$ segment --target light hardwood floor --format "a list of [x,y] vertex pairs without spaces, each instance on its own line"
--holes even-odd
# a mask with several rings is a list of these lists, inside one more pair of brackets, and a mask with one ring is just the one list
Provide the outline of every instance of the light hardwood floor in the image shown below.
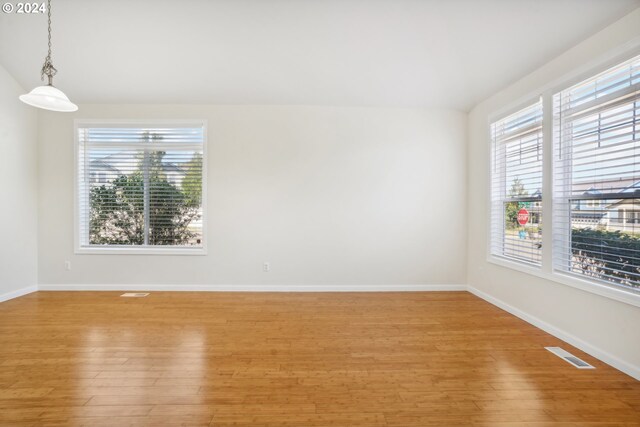
[[[47,425],[127,426],[132,425],[301,426],[640,426],[640,383],[505,312],[465,292],[399,293],[180,293],[154,292],[144,299],[122,298],[112,292],[39,292],[0,304],[0,426]],[[596,366],[597,370],[578,370],[545,350],[543,346],[561,346]]]

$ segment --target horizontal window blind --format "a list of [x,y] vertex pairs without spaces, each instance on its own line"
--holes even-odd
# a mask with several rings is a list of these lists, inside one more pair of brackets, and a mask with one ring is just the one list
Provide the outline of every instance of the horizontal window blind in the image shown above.
[[165,247],[180,248],[194,248],[203,247],[203,178],[204,128],[202,124],[167,126],[109,125],[99,124],[85,124],[77,126],[78,149],[78,235],[80,248],[118,247],[153,248]]
[[554,95],[554,208],[554,269],[564,272],[625,287],[638,288],[640,281],[640,57],[636,57]]
[[492,149],[491,172],[492,201],[491,206],[491,254],[540,266],[542,245],[541,233],[542,221],[542,151],[543,147],[542,114],[542,101],[534,104],[491,124]]

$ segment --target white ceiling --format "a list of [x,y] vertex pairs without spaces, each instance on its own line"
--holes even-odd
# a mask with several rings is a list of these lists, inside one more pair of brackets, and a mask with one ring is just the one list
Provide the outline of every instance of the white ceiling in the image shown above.
[[[54,83],[78,103],[200,103],[223,104],[294,104],[364,106],[448,107],[465,110],[640,6],[640,0],[173,0],[53,0],[53,61],[59,72]],[[0,13],[0,62],[26,89],[38,85],[40,68],[46,53],[46,16]]]

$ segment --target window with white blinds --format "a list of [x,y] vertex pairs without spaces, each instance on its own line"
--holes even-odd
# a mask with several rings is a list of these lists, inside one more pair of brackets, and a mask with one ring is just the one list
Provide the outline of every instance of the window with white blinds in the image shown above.
[[554,165],[553,200],[554,268],[562,272],[577,275],[583,278],[634,289],[640,287],[640,57],[636,57],[554,95]]
[[174,124],[139,124],[77,123],[77,222],[78,234],[77,249],[81,251],[125,249],[149,252],[160,252],[169,249],[200,252],[204,247],[203,224],[203,173],[205,130],[203,123]]
[[542,163],[543,159],[542,102],[539,101],[511,115],[491,124],[492,149],[491,158],[491,254],[538,266],[541,262],[542,238]]

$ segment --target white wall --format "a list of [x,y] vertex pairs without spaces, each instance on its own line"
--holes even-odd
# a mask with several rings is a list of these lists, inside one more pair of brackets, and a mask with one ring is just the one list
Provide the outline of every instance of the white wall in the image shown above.
[[17,97],[26,91],[0,65],[0,224],[2,224],[0,251],[0,301],[34,290],[37,282],[37,112],[20,102]]
[[[588,69],[597,62],[611,61],[614,52],[640,35],[640,8],[626,17],[572,49],[538,70],[475,107],[470,113],[468,124],[469,143],[468,152],[468,207],[474,214],[469,217],[468,263],[468,283],[472,287],[525,316],[543,326],[629,373],[640,379],[640,308],[487,262],[487,235],[489,203],[489,153],[490,145],[488,130],[489,117],[492,113],[539,95],[545,86],[560,79],[586,64]],[[549,241],[551,237],[546,229],[545,239]]]
[[[323,285],[322,289],[346,289],[347,285],[465,284],[466,276],[466,208],[465,141],[466,113],[410,109],[338,108],[316,107],[81,105],[78,114],[64,115],[49,113],[42,114],[40,143],[39,280],[42,285],[152,284],[249,285],[267,286]],[[73,234],[74,118],[192,118],[208,120],[209,145],[208,186],[208,256],[74,255]],[[262,273],[262,262],[271,262],[272,272]],[[72,261],[72,271],[64,271],[64,260]]]

